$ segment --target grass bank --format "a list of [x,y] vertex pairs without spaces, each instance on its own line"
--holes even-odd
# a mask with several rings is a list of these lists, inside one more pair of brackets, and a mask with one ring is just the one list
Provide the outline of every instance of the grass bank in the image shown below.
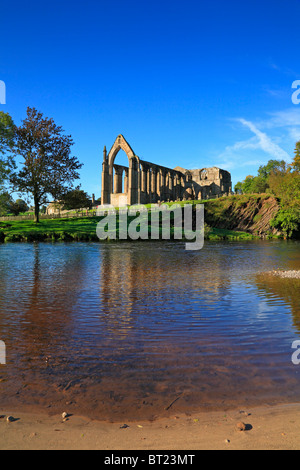
[[[226,198],[221,198],[217,200],[205,201],[205,239],[214,241],[225,240],[252,240],[258,238],[262,238],[262,234],[268,238],[275,238],[278,236],[267,229],[270,227],[266,221],[271,219],[274,209],[268,214],[268,208],[274,208],[274,202],[267,203],[268,198],[249,197],[239,196],[233,196]],[[101,217],[81,217],[79,218],[73,218],[46,220],[41,220],[39,224],[36,224],[32,221],[18,221],[0,222],[0,242],[14,242],[55,241],[90,241],[99,242],[96,232],[96,228],[99,221],[101,221]],[[182,204],[198,204],[200,201],[190,201]],[[128,225],[130,224],[135,217],[128,217]],[[144,214],[144,217],[149,218],[149,212]],[[150,225],[148,239],[151,239]],[[118,238],[118,224],[117,222],[117,240]],[[171,238],[173,231],[171,225]],[[110,241],[114,238],[110,236]],[[245,227],[244,231],[241,227]]]
[[0,222],[0,241],[5,242],[21,242],[44,241],[98,241],[96,233],[96,228],[97,224],[101,219],[97,217],[87,217],[85,218],[57,219],[49,220],[42,220],[39,224],[35,224],[34,221],[20,221]]
[[271,227],[271,223],[278,213],[280,207],[276,198],[269,194],[253,194],[251,195],[235,195],[205,202],[205,220],[208,225],[214,228],[245,232],[261,238],[274,238],[282,236],[277,230]]

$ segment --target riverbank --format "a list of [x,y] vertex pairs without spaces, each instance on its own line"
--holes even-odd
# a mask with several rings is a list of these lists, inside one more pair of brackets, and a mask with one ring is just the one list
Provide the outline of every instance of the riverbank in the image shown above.
[[[168,418],[158,419],[152,422],[146,421],[119,423],[102,422],[79,416],[71,416],[64,422],[61,416],[51,416],[40,414],[26,414],[15,411],[1,411],[2,416],[12,415],[17,421],[8,423],[6,417],[0,419],[0,450],[106,450],[110,457],[109,451],[120,450],[143,450],[147,451],[158,450],[170,451],[175,450],[286,450],[300,450],[300,404],[270,406],[226,412],[208,412],[191,415],[179,415],[175,413]],[[242,421],[246,426],[246,431],[239,431],[237,425]]]
[[[0,223],[0,243],[17,242],[66,242],[79,241],[86,242],[90,241],[95,242],[99,242],[96,232],[97,225],[102,217],[81,217],[83,218],[43,220],[37,225],[32,221],[13,221]],[[230,240],[234,240],[243,241],[263,238],[261,236],[239,230],[235,230],[205,225],[205,239],[213,241]],[[268,239],[279,238],[275,235],[269,234]],[[148,239],[151,240],[150,225],[149,226],[149,234]],[[107,240],[113,242],[114,235]],[[128,218],[128,224],[129,224],[133,218]],[[118,240],[118,224],[117,226],[117,242]],[[172,237],[172,226],[171,228],[171,239]]]
[[267,194],[247,194],[245,195],[234,195],[227,197],[211,200],[205,202],[205,220],[207,224],[215,228],[239,231],[243,231],[257,236],[263,238],[271,238],[275,236],[281,236],[277,229],[272,228],[272,222],[278,213],[280,208],[279,203],[273,195]]

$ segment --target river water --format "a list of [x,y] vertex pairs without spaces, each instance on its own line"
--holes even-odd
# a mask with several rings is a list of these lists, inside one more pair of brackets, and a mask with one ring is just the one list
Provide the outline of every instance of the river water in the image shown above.
[[6,344],[7,364],[0,366],[0,402],[2,408],[45,411],[49,413],[68,412],[109,420],[151,419],[160,416],[186,412],[250,407],[255,405],[300,402],[300,367],[292,363],[292,342],[300,339],[300,280],[274,278],[266,273],[273,269],[300,269],[300,244],[296,242],[273,241],[206,243],[202,251],[186,251],[183,243],[146,242],[111,244],[84,243],[56,244],[6,244],[0,246],[0,339]]

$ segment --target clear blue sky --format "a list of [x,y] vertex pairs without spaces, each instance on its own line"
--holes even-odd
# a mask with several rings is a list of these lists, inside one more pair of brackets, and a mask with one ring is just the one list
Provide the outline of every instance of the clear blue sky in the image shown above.
[[167,0],[146,0],[24,1],[17,0],[13,2],[2,2],[0,10],[1,24],[0,77],[7,85],[7,102],[0,109],[11,114],[17,124],[24,118],[27,106],[35,107],[49,117],[53,117],[75,141],[74,153],[84,165],[81,171],[81,181],[83,189],[100,197],[102,152],[104,144],[110,148],[118,134],[122,133],[140,158],[171,167],[201,168],[208,166],[219,166],[231,171],[234,184],[249,174],[256,174],[258,166],[273,158],[292,159],[296,141],[300,139],[300,106],[292,103],[292,83],[300,78],[300,37],[299,30],[300,0],[229,0],[225,1]]

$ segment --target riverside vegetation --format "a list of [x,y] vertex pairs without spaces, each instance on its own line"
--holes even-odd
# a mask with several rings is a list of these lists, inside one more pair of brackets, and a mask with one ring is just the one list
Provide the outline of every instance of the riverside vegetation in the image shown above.
[[[187,201],[179,204],[192,204],[195,210],[197,204],[203,203],[205,208],[205,240],[251,240],[261,238],[271,239],[284,236],[277,229],[271,228],[271,222],[278,213],[279,206],[275,198],[269,195],[236,195],[208,201]],[[102,217],[81,217],[64,219],[42,220],[37,224],[32,221],[18,221],[0,222],[0,242],[62,241],[99,241],[96,232],[96,226]],[[145,216],[150,220],[150,208]],[[132,220],[136,217],[128,217],[128,225]],[[171,239],[172,237],[172,213],[171,215]],[[150,238],[150,223],[149,226],[149,240]]]
[[[74,143],[70,135],[65,135],[63,128],[34,108],[28,108],[26,117],[20,126],[15,125],[10,115],[0,112],[0,213],[8,207],[19,212],[25,204],[24,200],[12,201],[11,194],[15,192],[26,195],[34,202],[35,223],[30,221],[0,223],[0,241],[70,240],[97,241],[96,226],[100,218],[45,220],[39,220],[42,206],[49,202],[49,197],[73,209],[78,201],[78,207],[83,207],[82,196],[85,202],[90,197],[78,187],[74,189],[74,181],[79,180],[79,171],[83,165],[70,153]],[[188,201],[181,204],[190,203],[195,205],[201,202],[205,203],[205,238],[209,240],[267,238],[281,237],[288,238],[299,238],[300,230],[300,141],[296,145],[294,160],[289,165],[286,161],[270,160],[268,164],[259,168],[257,176],[247,176],[244,181],[236,184],[235,189],[236,195],[208,201]]]

